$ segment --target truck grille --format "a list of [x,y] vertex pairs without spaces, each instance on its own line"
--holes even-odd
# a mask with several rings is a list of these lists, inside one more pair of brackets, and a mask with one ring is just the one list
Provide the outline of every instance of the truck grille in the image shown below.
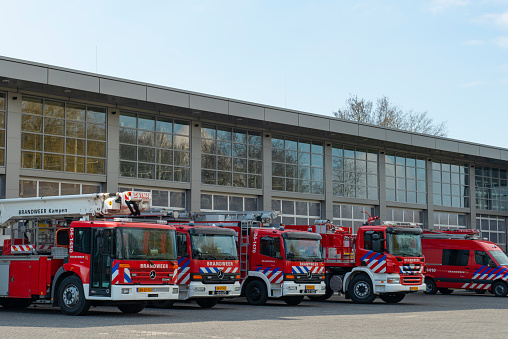
[[405,276],[403,277],[402,278],[402,284],[405,285],[418,285],[422,284],[422,276]]
[[413,275],[422,274],[423,270],[423,265],[417,264],[407,264],[399,267],[399,272],[400,274],[409,275]]

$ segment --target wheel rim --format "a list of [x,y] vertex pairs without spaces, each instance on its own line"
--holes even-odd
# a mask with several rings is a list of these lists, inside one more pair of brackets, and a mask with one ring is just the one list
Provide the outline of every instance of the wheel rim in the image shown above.
[[354,287],[354,292],[356,296],[363,299],[368,297],[370,294],[370,288],[369,284],[363,281],[359,281],[361,282],[356,283]]
[[256,287],[252,287],[249,291],[249,295],[251,299],[252,300],[256,301],[260,299],[261,295],[261,291]]
[[67,307],[71,308],[75,307],[78,303],[80,298],[79,293],[79,289],[74,285],[68,285],[63,292],[62,298],[64,303]]
[[503,295],[505,292],[505,286],[501,285],[503,284],[498,284],[497,286],[496,284],[495,290],[496,294],[501,295]]
[[432,283],[428,282],[426,284],[426,292],[429,293],[433,290],[433,288]]

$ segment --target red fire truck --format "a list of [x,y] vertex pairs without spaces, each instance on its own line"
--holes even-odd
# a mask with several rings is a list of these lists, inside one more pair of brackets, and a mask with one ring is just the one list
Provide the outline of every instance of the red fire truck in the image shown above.
[[228,221],[224,218],[217,218],[217,215],[208,215],[208,221],[195,222],[195,224],[207,225],[218,224],[235,231],[238,241],[240,269],[241,296],[245,296],[250,305],[264,305],[269,298],[279,298],[289,305],[297,305],[307,296],[319,296],[325,293],[325,270],[320,245],[321,235],[304,231],[289,230],[282,227],[264,227],[262,221],[270,219],[275,216],[265,219],[261,217],[274,212],[228,212],[227,215],[247,215],[237,221]]
[[38,198],[0,199],[0,222],[3,234],[11,234],[4,241],[2,254],[0,258],[0,305],[6,308],[24,308],[33,303],[45,303],[60,307],[63,313],[69,315],[83,315],[94,305],[116,305],[123,313],[137,313],[145,307],[147,300],[165,300],[178,298],[175,228],[164,225],[93,220],[100,215],[136,213],[151,206],[150,193],[124,192],[114,194],[106,193]]
[[[326,293],[321,297],[310,299],[326,299],[330,297],[336,292],[343,293],[355,303],[372,303],[378,295],[382,300],[388,303],[396,303],[402,300],[406,294],[425,290],[423,279],[424,260],[421,248],[420,235],[423,231],[415,224],[388,222],[383,225],[365,225],[360,227],[356,235],[352,234],[352,228],[333,225],[327,220],[316,221],[316,225],[285,225],[286,229],[308,230],[321,235],[326,271]],[[371,217],[367,223],[373,222],[378,217]]]
[[425,230],[422,236],[422,246],[427,266],[425,276],[426,294],[436,294],[438,290],[443,294],[450,294],[455,289],[462,289],[473,290],[480,295],[488,291],[500,297],[508,295],[508,258],[501,248],[494,243],[480,238],[478,230],[465,229],[457,230]]
[[[216,305],[220,298],[240,297],[240,275],[237,248],[235,240],[236,234],[232,229],[214,226],[199,226],[192,223],[185,224],[175,224],[176,230],[179,273],[177,280],[179,287],[179,300],[195,300],[200,307],[210,308]],[[150,303],[152,306],[164,308],[171,307],[176,300],[167,300],[165,301],[154,301]]]

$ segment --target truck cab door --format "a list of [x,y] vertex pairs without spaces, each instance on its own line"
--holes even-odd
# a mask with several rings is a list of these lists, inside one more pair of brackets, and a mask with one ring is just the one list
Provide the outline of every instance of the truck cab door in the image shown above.
[[114,246],[113,237],[113,229],[101,228],[94,228],[92,231],[92,254],[90,272],[90,296],[111,296],[111,278],[112,264],[113,244]]

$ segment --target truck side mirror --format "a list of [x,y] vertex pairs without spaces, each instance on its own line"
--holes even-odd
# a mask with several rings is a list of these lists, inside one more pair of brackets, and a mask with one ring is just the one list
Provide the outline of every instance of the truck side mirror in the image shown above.
[[[372,250],[375,252],[381,253],[384,251],[383,248],[383,241],[384,243],[385,239],[379,239],[380,238],[379,235],[377,235],[378,239],[374,239],[373,238],[372,245]],[[372,236],[374,237],[376,234]]]

